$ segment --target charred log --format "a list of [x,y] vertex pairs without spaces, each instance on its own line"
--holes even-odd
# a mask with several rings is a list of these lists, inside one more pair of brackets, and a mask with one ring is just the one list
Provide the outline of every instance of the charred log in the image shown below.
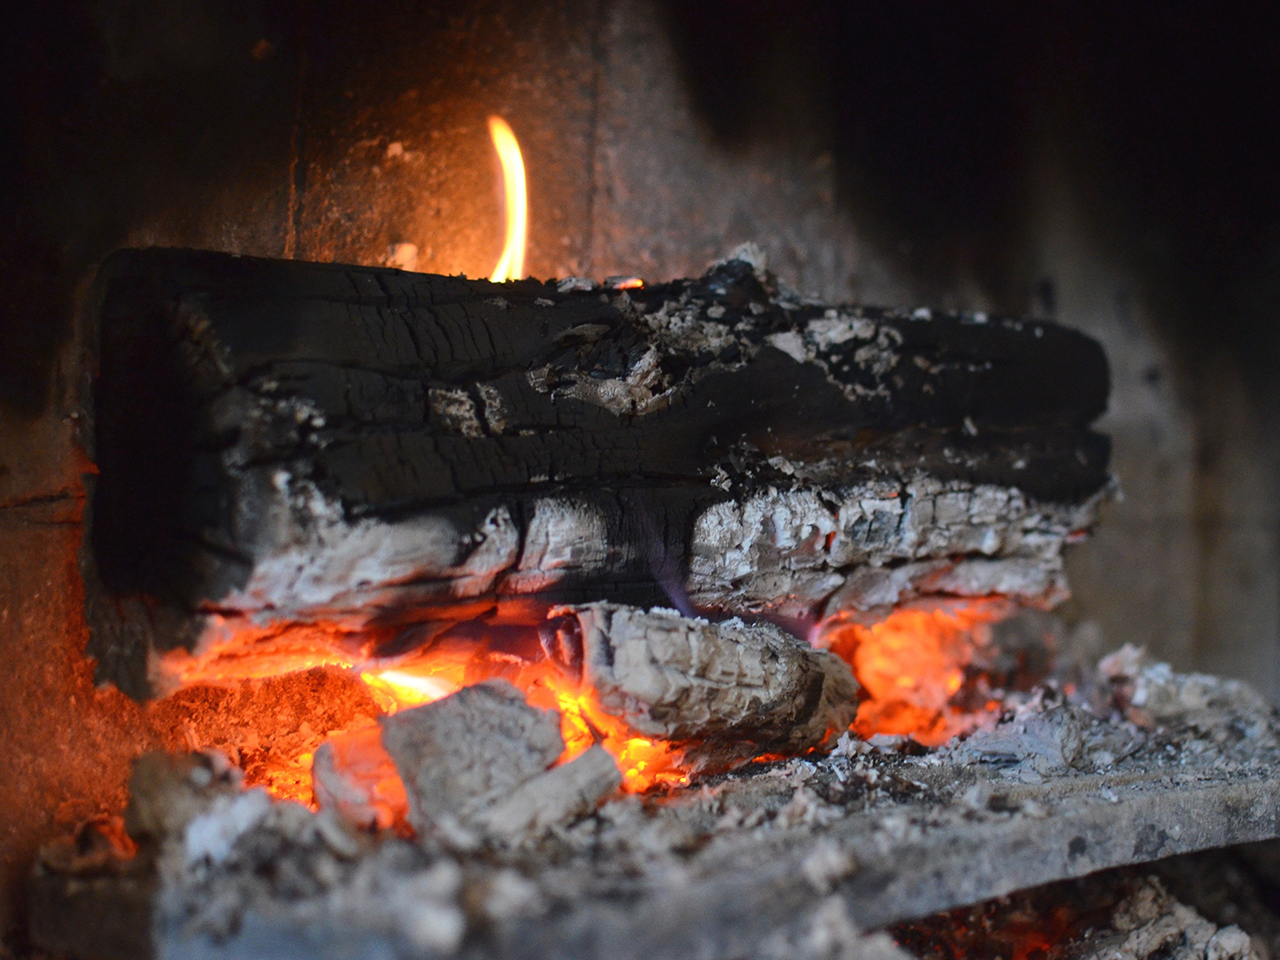
[[259,260],[185,251],[121,252],[102,269],[96,298],[101,350],[94,399],[98,477],[87,556],[93,648],[104,677],[142,694],[147,651],[197,645],[211,616],[284,622],[328,619],[352,628],[456,618],[451,608],[525,594],[556,602],[690,603],[715,611],[812,617],[831,602],[872,608],[917,593],[1004,593],[1041,600],[1061,594],[1060,544],[1088,524],[1107,477],[1108,442],[1087,428],[1106,406],[1107,364],[1096,342],[1052,323],[819,305],[788,294],[744,260],[728,260],[700,279],[627,290],[601,289],[585,281],[491,283],[381,269]]

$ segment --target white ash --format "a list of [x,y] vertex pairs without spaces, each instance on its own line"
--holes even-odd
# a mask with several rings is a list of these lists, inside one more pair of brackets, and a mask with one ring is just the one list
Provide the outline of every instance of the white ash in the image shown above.
[[555,398],[575,399],[601,407],[618,416],[641,416],[663,410],[675,393],[677,387],[666,382],[660,364],[661,357],[656,347],[651,347],[630,366],[623,378],[598,378],[586,372],[571,371],[559,374],[555,388],[549,387],[550,371],[545,368],[530,371],[527,378],[531,386],[542,392],[548,392]]
[[490,680],[461,690],[433,703],[399,712],[382,720],[382,743],[395,762],[408,794],[410,821],[423,839],[438,839],[455,848],[470,849],[486,838],[514,842],[534,836],[561,822],[591,812],[599,801],[619,787],[622,778],[611,757],[596,748],[561,766],[549,770],[564,751],[559,713],[528,706],[523,695],[506,681]]
[[1008,712],[994,727],[977,730],[967,738],[948,748],[951,756],[957,762],[978,761],[1005,767],[1017,767],[1022,775],[1032,773],[1041,777],[1080,767],[1085,763],[1085,730],[1089,717],[1068,703],[1060,700],[1047,706],[1042,696],[1037,696]]
[[831,896],[820,901],[789,929],[775,932],[760,943],[755,956],[759,960],[910,960],[911,955],[901,948],[885,933],[863,934],[849,916],[847,905],[841,897]]
[[817,893],[827,894],[837,882],[853,873],[857,866],[856,858],[851,850],[839,842],[825,838],[817,843],[801,864],[804,877]]
[[1179,726],[1191,728],[1201,735],[1219,742],[1239,738],[1270,747],[1275,744],[1274,733],[1265,721],[1272,708],[1270,703],[1250,686],[1240,681],[1195,673],[1177,674],[1166,664],[1153,661],[1139,647],[1126,646],[1101,660],[1098,665],[1099,684],[1095,691],[1095,704],[1102,709],[1114,708],[1139,725],[1152,728]]
[[739,502],[723,502],[708,509],[695,520],[688,588],[695,603],[752,608],[767,606],[775,597],[789,597],[797,607],[826,603],[827,611],[892,605],[921,594],[980,596],[1000,592],[1008,596],[1054,602],[1066,595],[1061,550],[1067,535],[1094,523],[1101,495],[1078,507],[1039,503],[1016,489],[939,480],[920,473],[904,482],[872,481],[841,489],[768,489]]
[[1090,944],[1088,949],[1081,951],[1082,960],[1145,960],[1158,957],[1168,957],[1172,960],[1263,960],[1250,937],[1236,925],[1219,927],[1170,895],[1156,879],[1149,878],[1117,908],[1113,918],[1114,930],[1099,944]]
[[582,277],[566,277],[559,280],[557,284],[557,290],[561,293],[566,293],[576,291],[592,292],[598,288],[599,284],[593,279]]
[[733,247],[725,256],[709,263],[707,268],[708,272],[736,261],[741,261],[751,266],[758,280],[763,280],[767,278],[768,261],[768,254],[760,245],[753,241],[747,241]]
[[606,519],[597,507],[561,498],[541,498],[534,502],[515,569],[503,575],[503,588],[518,593],[545,589],[574,574],[593,573],[604,569],[611,555],[615,553],[608,539]]
[[207,810],[194,818],[186,825],[183,841],[183,849],[189,863],[206,860],[215,866],[224,862],[230,857],[235,841],[258,825],[271,810],[271,799],[265,790],[258,788],[232,797],[224,796],[215,798]]
[[479,437],[484,435],[474,399],[464,390],[457,388],[430,388],[429,393],[431,415],[442,423],[446,429],[465,437]]
[[506,797],[478,812],[473,819],[474,825],[486,835],[514,843],[535,838],[556,826],[592,812],[602,798],[614,793],[621,783],[621,775],[613,758],[602,747],[594,746],[570,762],[553,768],[520,784]]
[[507,418],[509,414],[502,393],[490,384],[482,383],[477,385],[477,390],[482,399],[485,422],[490,432],[496,435],[504,433],[508,427]]
[[312,482],[277,469],[269,491],[261,491],[260,499],[279,503],[268,515],[274,525],[271,537],[258,536],[264,554],[255,565],[251,580],[221,602],[226,609],[269,613],[271,619],[306,619],[317,612],[359,611],[361,607],[375,606],[382,593],[401,582],[418,579],[439,581],[445,596],[468,597],[491,590],[499,573],[516,562],[520,533],[506,507],[496,507],[473,529],[462,529],[447,517],[431,514],[396,522],[367,519],[348,521],[340,504],[325,497]]

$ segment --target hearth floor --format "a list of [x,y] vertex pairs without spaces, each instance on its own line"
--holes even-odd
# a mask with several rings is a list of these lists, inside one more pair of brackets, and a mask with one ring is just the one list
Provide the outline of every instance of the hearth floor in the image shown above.
[[252,957],[405,958],[453,954],[471,957],[535,958],[555,955],[614,960],[743,956],[837,904],[855,926],[871,930],[1056,880],[1187,852],[1280,836],[1280,725],[1273,709],[1245,686],[1211,677],[1177,675],[1158,664],[1142,673],[1140,704],[1103,716],[1050,689],[1007,711],[997,726],[932,752],[890,737],[864,742],[845,734],[830,754],[757,764],[665,794],[619,797],[569,826],[512,848],[459,853],[399,839],[353,835],[328,815],[278,801],[223,815],[218,843],[195,854],[177,837],[156,857],[78,867],[46,859],[34,879],[33,929],[37,942],[78,955],[105,955],[83,938],[105,916],[134,918],[114,955],[235,960]]

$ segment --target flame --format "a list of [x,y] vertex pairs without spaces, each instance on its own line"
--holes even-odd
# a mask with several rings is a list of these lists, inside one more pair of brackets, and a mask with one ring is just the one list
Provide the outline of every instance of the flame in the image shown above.
[[880,622],[866,625],[840,613],[819,626],[818,643],[848,661],[868,698],[860,705],[852,730],[864,738],[878,733],[908,735],[927,746],[939,745],[982,724],[1000,704],[983,696],[977,705],[959,702],[976,664],[987,645],[986,626],[1008,615],[1008,603],[999,599],[918,609],[896,609]]
[[[658,784],[673,786],[687,784],[689,779],[682,769],[680,749],[664,741],[640,737],[623,721],[607,713],[600,707],[593,690],[554,671],[548,671],[540,683],[551,696],[553,706],[561,713],[561,732],[567,748],[560,762],[573,759],[597,743],[613,756],[623,776],[623,788],[631,792],[642,792]],[[544,705],[545,698],[535,688],[529,695],[531,704]]]
[[527,200],[525,170],[518,142],[510,126],[499,116],[490,116],[488,121],[491,137],[502,166],[505,192],[506,225],[506,237],[504,250],[490,278],[494,283],[522,278],[527,226]]

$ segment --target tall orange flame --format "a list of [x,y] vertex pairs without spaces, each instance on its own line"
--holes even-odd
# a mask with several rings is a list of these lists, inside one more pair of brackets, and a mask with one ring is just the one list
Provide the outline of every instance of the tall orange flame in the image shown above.
[[504,250],[490,278],[493,283],[522,278],[527,226],[527,200],[525,170],[519,146],[515,136],[508,124],[499,116],[489,116],[489,129],[503,169],[507,226]]

